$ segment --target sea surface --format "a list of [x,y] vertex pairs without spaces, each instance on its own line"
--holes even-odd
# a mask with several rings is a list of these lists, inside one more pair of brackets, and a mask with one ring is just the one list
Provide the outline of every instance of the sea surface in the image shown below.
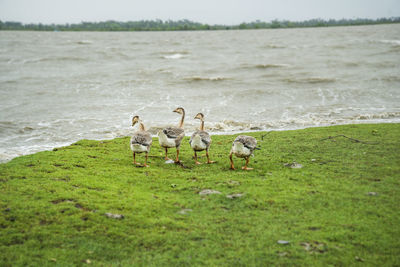
[[192,118],[200,111],[205,115],[205,127],[213,134],[263,130],[280,130],[340,124],[400,122],[400,24],[388,25],[345,27],[263,30],[174,32],[18,32],[0,31],[0,161],[4,162],[17,156],[67,145],[81,139],[105,139],[129,135],[136,129],[131,127],[132,115],[139,115],[147,128],[154,134],[162,127],[178,124],[180,117],[171,111],[180,106],[186,109],[185,130],[188,135],[199,126],[199,121]]

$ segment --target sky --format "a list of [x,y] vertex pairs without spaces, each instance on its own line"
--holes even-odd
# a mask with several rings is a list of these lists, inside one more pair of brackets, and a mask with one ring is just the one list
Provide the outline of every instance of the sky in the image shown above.
[[67,23],[94,22],[110,20],[123,21],[152,20],[158,19],[165,20],[177,20],[186,19],[196,22],[214,24],[232,25],[259,20],[267,22],[275,19],[282,20],[300,21],[317,18],[328,19],[339,19],[368,18],[373,19],[385,17],[400,17],[400,0],[0,0],[0,21],[15,21],[24,23],[63,24]]

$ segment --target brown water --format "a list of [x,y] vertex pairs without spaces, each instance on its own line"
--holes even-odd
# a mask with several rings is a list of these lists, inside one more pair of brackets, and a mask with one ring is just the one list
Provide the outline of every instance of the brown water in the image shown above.
[[199,112],[203,112],[206,120],[206,128],[214,133],[256,130],[277,130],[339,124],[373,122],[400,122],[400,24],[395,25],[271,30],[174,32],[0,32],[0,162],[21,155],[69,144],[80,139],[106,139],[130,134],[133,130],[130,126],[131,116],[139,115],[154,134],[161,127],[178,123],[179,117],[171,111],[180,105],[186,109],[185,129],[188,134],[199,125],[193,118]]

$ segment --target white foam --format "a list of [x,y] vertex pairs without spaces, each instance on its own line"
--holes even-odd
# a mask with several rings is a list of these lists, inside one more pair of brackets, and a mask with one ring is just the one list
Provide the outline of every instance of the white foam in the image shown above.
[[400,46],[400,40],[382,40],[379,42],[390,44],[397,46]]
[[175,54],[163,56],[164,59],[180,59],[184,57],[184,55],[179,53]]

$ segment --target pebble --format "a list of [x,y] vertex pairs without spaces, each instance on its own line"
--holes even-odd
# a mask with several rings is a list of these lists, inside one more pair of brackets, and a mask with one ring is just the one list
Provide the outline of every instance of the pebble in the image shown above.
[[240,182],[232,180],[231,180],[227,182],[228,184],[233,186],[240,185]]
[[179,211],[178,210],[178,214],[186,215],[193,211],[192,209],[183,209]]
[[230,199],[239,198],[243,196],[245,194],[241,193],[235,193],[237,194],[232,194],[225,196]]
[[291,242],[290,241],[282,240],[278,240],[277,243],[283,245],[287,245]]
[[289,167],[294,169],[298,169],[303,167],[303,165],[296,162],[292,162],[294,163],[288,163],[284,164],[284,166]]
[[201,196],[205,195],[216,194],[220,194],[222,193],[216,190],[208,189],[204,189],[206,190],[201,190],[203,191],[199,192],[199,195],[203,195]]
[[110,218],[117,219],[123,219],[124,217],[124,215],[120,214],[105,213],[106,216]]

